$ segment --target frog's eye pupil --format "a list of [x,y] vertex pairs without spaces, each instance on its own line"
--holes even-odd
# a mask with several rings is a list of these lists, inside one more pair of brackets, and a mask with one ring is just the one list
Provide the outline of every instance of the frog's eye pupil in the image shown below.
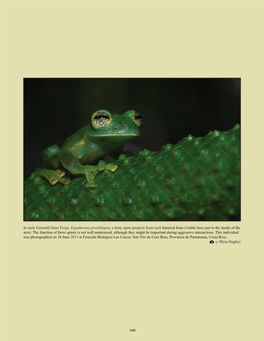
[[143,123],[143,118],[139,113],[135,112],[134,115],[134,119],[135,123],[139,126]]
[[107,126],[109,124],[111,120],[111,115],[106,112],[102,111],[99,111],[94,115],[93,120],[93,121],[96,127],[99,128]]
[[98,115],[97,116],[96,114],[95,119],[107,119],[108,117],[108,115],[102,114]]
[[97,112],[95,116],[95,120],[96,119],[100,118],[105,119],[109,118],[109,115],[107,113],[103,112]]

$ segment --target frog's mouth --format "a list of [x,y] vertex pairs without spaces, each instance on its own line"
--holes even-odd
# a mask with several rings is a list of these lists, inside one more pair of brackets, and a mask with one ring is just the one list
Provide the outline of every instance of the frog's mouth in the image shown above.
[[100,135],[98,134],[94,136],[91,136],[89,137],[91,140],[98,141],[98,139],[106,141],[111,140],[117,139],[115,140],[127,139],[129,140],[135,137],[136,137],[140,136],[140,132],[136,133],[128,133],[130,134],[122,133],[111,134],[103,135],[105,134]]
[[125,137],[130,138],[128,137],[132,138],[135,137],[140,136],[140,133],[127,134],[123,133],[119,133],[117,134],[113,134],[101,135],[97,135],[97,137],[104,138],[120,138]]

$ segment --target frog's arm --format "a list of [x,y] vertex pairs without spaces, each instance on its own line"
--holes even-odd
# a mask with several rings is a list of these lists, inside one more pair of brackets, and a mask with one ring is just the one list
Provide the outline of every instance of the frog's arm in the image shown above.
[[105,165],[97,165],[93,166],[89,165],[82,165],[79,161],[72,153],[69,149],[64,148],[58,153],[58,157],[62,165],[73,174],[84,174],[91,187],[96,187],[97,185],[94,179],[97,174],[101,171],[106,169],[109,170],[113,172],[117,169],[117,165],[113,165],[109,164]]

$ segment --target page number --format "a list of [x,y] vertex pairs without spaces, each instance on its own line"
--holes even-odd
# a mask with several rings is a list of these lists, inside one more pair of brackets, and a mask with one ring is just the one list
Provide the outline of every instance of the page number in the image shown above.
[[135,332],[137,330],[135,329],[130,329],[130,332]]

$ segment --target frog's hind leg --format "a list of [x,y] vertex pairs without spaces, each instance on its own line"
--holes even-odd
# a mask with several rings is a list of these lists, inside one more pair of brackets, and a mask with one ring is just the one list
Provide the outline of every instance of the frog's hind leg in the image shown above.
[[36,169],[35,174],[37,176],[43,176],[46,178],[47,178],[51,185],[55,185],[58,182],[60,182],[64,184],[65,185],[69,184],[71,181],[67,179],[65,179],[61,178],[65,175],[65,172],[60,170],[61,169],[52,170],[40,167]]
[[62,166],[59,160],[58,155],[61,149],[60,148],[58,145],[52,145],[44,150],[41,155],[41,158],[44,168],[51,169],[55,170],[56,169],[60,168]]
[[65,172],[58,169],[63,166],[58,158],[58,154],[61,150],[59,146],[57,145],[52,145],[44,150],[41,155],[41,158],[43,163],[43,167],[41,167],[37,168],[35,172],[36,176],[43,176],[48,179],[51,185],[55,185],[58,181],[66,185],[70,183],[70,180],[64,179],[61,178],[65,175]]

